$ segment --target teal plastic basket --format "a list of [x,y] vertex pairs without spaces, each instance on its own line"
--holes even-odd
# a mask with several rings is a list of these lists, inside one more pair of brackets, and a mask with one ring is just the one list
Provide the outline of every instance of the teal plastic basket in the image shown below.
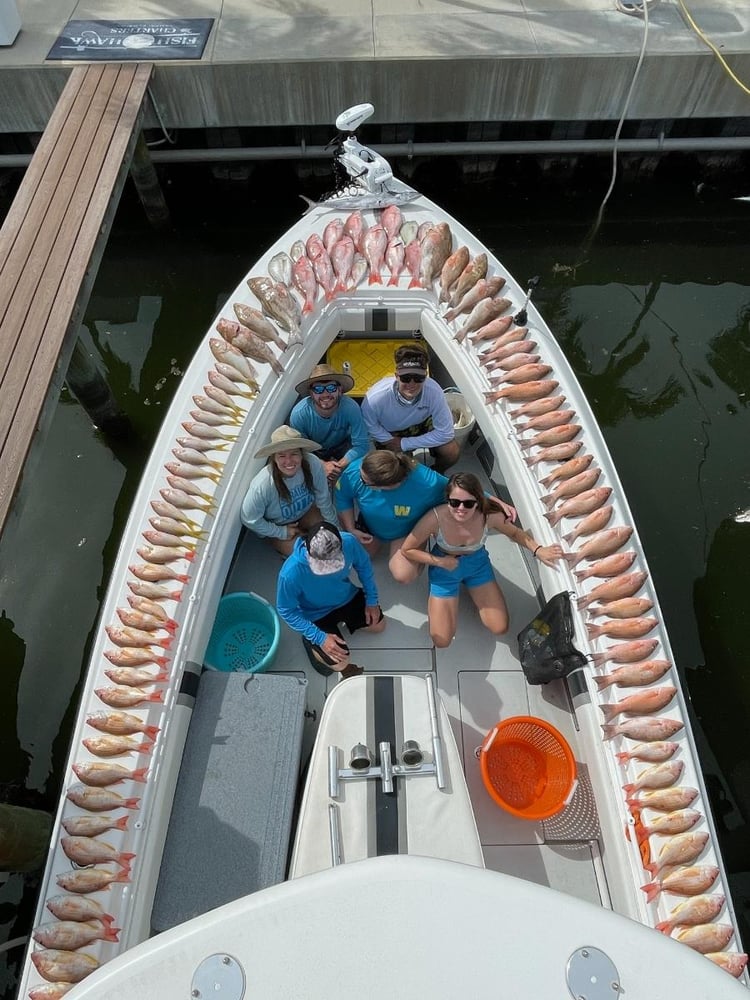
[[210,669],[227,672],[235,671],[262,672],[270,667],[277,652],[280,636],[280,623],[275,609],[264,599],[253,593],[231,593],[221,599],[205,655],[205,666]]

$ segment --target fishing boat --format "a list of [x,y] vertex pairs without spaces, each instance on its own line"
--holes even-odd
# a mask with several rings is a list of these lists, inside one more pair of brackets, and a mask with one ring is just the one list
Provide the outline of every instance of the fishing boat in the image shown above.
[[[470,231],[393,175],[388,162],[355,138],[373,106],[363,104],[340,115],[335,155],[338,188],[309,209],[249,270],[205,335],[168,411],[126,525],[93,645],[19,995],[37,1000],[69,994],[76,997],[265,997],[486,996],[500,984],[509,996],[602,998],[618,991],[648,997],[731,997],[747,984],[744,956],[682,688],[637,527],[597,423],[564,355],[525,289]],[[455,468],[477,474],[487,491],[514,504],[520,524],[544,544],[562,543],[568,557],[549,567],[499,533],[486,542],[508,604],[512,628],[499,639],[484,629],[463,594],[457,633],[449,647],[434,647],[427,626],[426,578],[406,586],[392,580],[382,554],[373,559],[386,631],[347,639],[363,676],[324,676],[312,668],[297,634],[277,621],[263,671],[218,669],[210,647],[228,596],[252,594],[255,605],[273,609],[280,558],[269,545],[241,526],[240,504],[264,461],[254,455],[291,413],[297,386],[323,358],[353,376],[356,393],[391,371],[394,345],[416,340],[429,347],[431,368],[455,411],[462,452]],[[323,278],[304,299],[292,288],[288,268],[310,238],[378,226],[388,212],[389,238],[418,246],[439,229],[443,250],[406,270],[403,254],[351,257],[330,286]],[[575,643],[586,664],[541,685],[527,682],[515,636],[558,594],[569,594]],[[525,779],[523,753],[513,751],[494,776],[488,762],[500,745],[528,747],[529,732],[552,734],[556,749],[531,753],[548,762],[562,746],[574,772],[554,808],[536,814],[492,782]],[[261,343],[236,318],[260,304],[274,335]],[[504,363],[517,346],[529,373]],[[452,276],[447,267],[461,247],[467,264]],[[532,771],[532,782],[546,787],[549,773]],[[648,634],[648,649],[622,637]],[[572,474],[576,454],[590,475]],[[561,423],[536,419],[562,410]]]

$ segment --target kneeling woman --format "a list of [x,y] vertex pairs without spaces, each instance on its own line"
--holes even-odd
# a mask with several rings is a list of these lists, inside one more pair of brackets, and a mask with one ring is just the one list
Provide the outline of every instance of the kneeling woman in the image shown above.
[[[459,590],[461,583],[465,584],[485,627],[495,635],[505,634],[509,625],[508,612],[502,592],[495,579],[493,569],[484,543],[491,528],[498,531],[529,550],[546,565],[551,566],[563,557],[561,545],[539,545],[531,535],[510,522],[484,494],[479,480],[472,473],[458,473],[449,479],[446,490],[447,503],[434,508],[422,516],[402,544],[401,553],[412,563],[429,565],[429,583],[428,616],[431,637],[436,647],[448,647],[456,633]],[[430,552],[424,547],[430,538],[435,539]]]

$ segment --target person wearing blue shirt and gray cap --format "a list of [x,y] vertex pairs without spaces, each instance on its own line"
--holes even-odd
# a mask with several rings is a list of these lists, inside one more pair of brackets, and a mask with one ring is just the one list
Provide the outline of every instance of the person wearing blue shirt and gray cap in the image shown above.
[[455,438],[453,415],[438,382],[428,376],[428,351],[420,344],[415,342],[397,347],[394,356],[396,377],[388,376],[375,383],[367,393],[361,407],[366,428],[378,447],[397,452],[411,452],[421,449],[428,449],[434,458],[434,469],[442,473],[459,459],[460,447]]
[[[358,540],[348,533],[339,531],[335,524],[322,521],[308,529],[304,537],[296,539],[293,550],[282,566],[277,583],[277,609],[280,616],[293,630],[299,632],[311,662],[317,671],[325,675],[338,671],[345,678],[362,674],[362,668],[350,662],[350,650],[340,631],[342,622],[352,632],[362,629],[378,633],[385,628],[386,622],[378,602],[378,594],[370,558]],[[353,568],[363,587],[357,587],[349,577]]]

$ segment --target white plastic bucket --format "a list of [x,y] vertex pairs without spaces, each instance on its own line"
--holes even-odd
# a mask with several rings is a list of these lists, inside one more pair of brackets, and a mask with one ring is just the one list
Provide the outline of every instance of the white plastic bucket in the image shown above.
[[453,416],[455,439],[462,446],[475,424],[475,418],[464,397],[461,393],[453,391],[446,390],[445,397]]
[[17,7],[16,0],[0,0],[0,46],[9,46],[13,44],[21,28],[21,19]]

